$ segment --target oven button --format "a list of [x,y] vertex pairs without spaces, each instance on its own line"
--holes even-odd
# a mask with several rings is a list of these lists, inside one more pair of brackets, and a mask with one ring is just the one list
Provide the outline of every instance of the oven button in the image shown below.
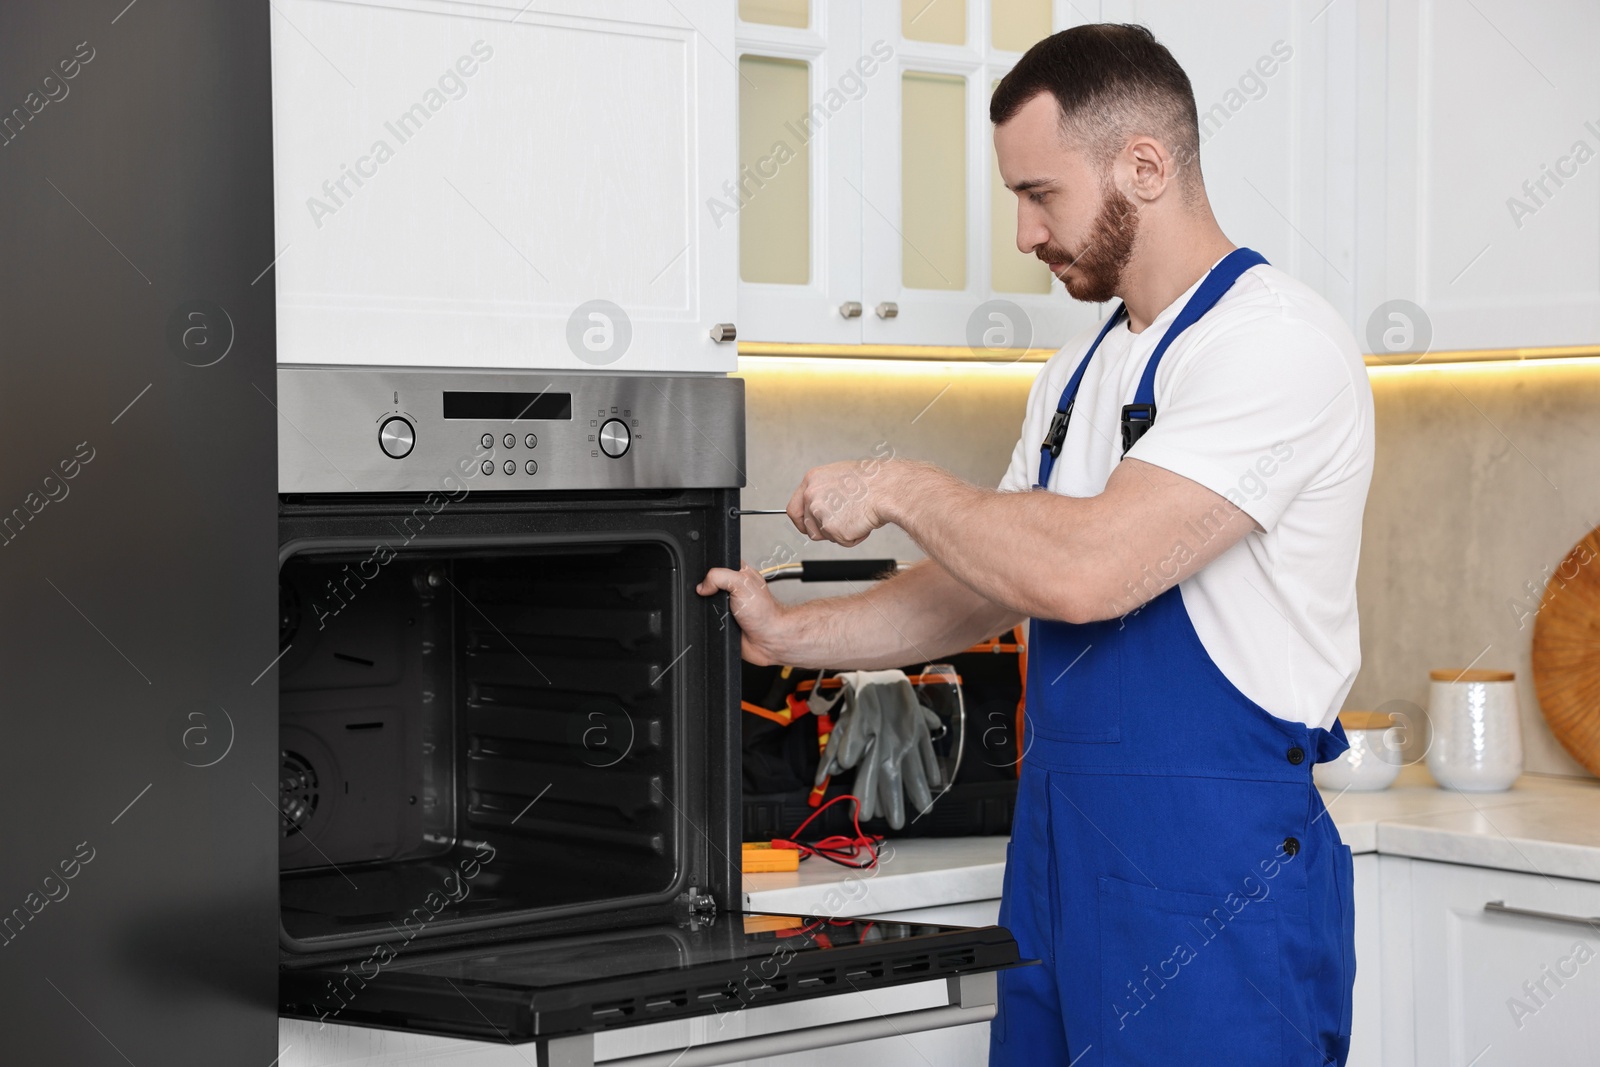
[[516,438],[514,434],[508,434],[504,435],[503,442],[504,446],[509,449],[515,447],[516,443]]
[[526,435],[524,442],[527,448],[534,448],[537,444],[537,436],[531,433]]
[[609,419],[599,429],[598,438],[601,449],[608,457],[619,458],[627,452],[631,441],[630,431],[625,423],[619,419]]
[[481,466],[482,474],[489,475],[494,473],[495,466],[492,460],[484,460]]
[[481,445],[485,448],[492,448],[494,444],[494,438],[492,434],[486,433],[481,436]]
[[406,419],[396,416],[385,420],[380,429],[380,446],[386,455],[392,458],[399,459],[406,457],[413,449],[415,442],[415,434],[412,426]]
[[504,464],[504,472],[509,475],[516,473],[516,462],[507,459]]
[[538,465],[536,461],[532,460],[528,460],[525,465],[526,474],[532,475],[537,473]]

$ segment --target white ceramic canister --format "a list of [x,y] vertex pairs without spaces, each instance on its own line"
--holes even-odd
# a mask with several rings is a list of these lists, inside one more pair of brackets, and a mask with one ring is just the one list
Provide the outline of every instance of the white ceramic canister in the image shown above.
[[1388,713],[1365,711],[1341,711],[1338,717],[1349,743],[1348,749],[1333,760],[1317,764],[1313,771],[1315,782],[1320,788],[1337,792],[1351,791],[1358,792],[1383,790],[1393,783],[1404,763],[1397,737],[1391,732],[1394,728],[1394,716]]
[[1517,698],[1513,672],[1489,670],[1432,670],[1428,715],[1432,735],[1426,758],[1429,770],[1440,786],[1465,792],[1490,792],[1507,790],[1523,771],[1523,754]]

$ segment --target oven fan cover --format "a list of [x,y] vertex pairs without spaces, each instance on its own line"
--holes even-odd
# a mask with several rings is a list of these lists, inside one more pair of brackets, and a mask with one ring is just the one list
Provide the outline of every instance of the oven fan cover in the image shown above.
[[296,751],[285,749],[281,753],[279,789],[280,836],[286,839],[302,833],[315,816],[320,800],[319,781],[316,769],[308,759]]

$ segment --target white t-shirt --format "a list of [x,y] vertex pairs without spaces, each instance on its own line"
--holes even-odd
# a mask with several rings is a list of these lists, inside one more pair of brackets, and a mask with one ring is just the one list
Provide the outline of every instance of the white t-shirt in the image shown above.
[[[1208,313],[1172,342],[1155,376],[1156,423],[1127,454],[1207,486],[1248,513],[1260,526],[1180,585],[1182,598],[1201,642],[1222,672],[1245,695],[1280,718],[1330,729],[1361,663],[1355,590],[1362,516],[1373,464],[1373,401],[1358,343],[1331,306],[1311,289],[1271,266],[1259,265],[1246,272]],[[1121,457],[1120,408],[1132,401],[1148,356],[1199,284],[1199,280],[1137,335],[1123,321],[1106,336],[1083,378],[1066,438],[1047,488],[1076,498],[1099,495]],[[1050,358],[1032,385],[1025,420],[1001,491],[1028,491],[1037,479],[1041,444],[1066,382],[1100,329],[1095,326]],[[1149,566],[1170,573],[1207,536],[1203,524],[1191,523],[1169,557]]]

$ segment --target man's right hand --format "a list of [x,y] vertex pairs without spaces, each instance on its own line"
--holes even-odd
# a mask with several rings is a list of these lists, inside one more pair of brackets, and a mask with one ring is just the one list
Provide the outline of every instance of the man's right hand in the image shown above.
[[776,600],[759,572],[742,560],[740,570],[712,567],[696,588],[697,593],[707,597],[723,590],[730,594],[730,608],[741,629],[741,655],[744,660],[759,666],[782,663],[781,633],[788,609]]

